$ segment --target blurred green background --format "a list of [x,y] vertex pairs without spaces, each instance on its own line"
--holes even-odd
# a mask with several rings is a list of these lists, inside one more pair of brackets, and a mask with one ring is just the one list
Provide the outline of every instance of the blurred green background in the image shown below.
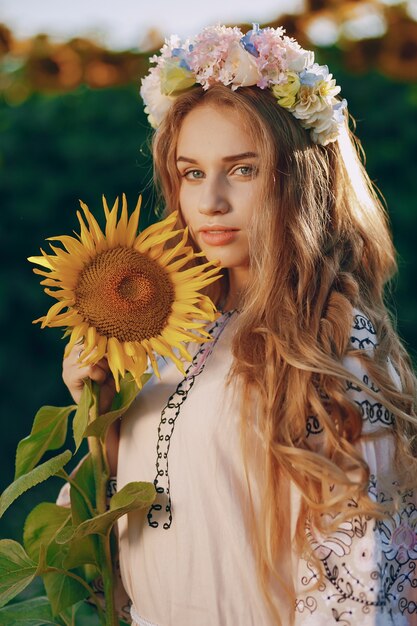
[[[80,198],[86,202],[97,216],[101,214],[101,194],[111,202],[124,192],[132,209],[139,193],[143,193],[142,227],[152,221],[155,197],[152,187],[152,167],[149,148],[150,133],[138,92],[139,77],[146,73],[148,52],[113,52],[87,40],[76,39],[60,44],[53,43],[44,35],[23,42],[15,40],[7,26],[0,26],[0,157],[1,249],[3,258],[0,268],[2,347],[0,354],[1,398],[0,491],[13,480],[15,450],[19,440],[29,433],[35,413],[42,404],[65,405],[71,401],[61,380],[62,342],[60,329],[43,331],[31,321],[44,314],[53,301],[43,293],[26,257],[37,254],[46,237],[68,233],[78,228],[75,212]],[[357,119],[357,133],[365,149],[368,171],[387,201],[395,243],[398,250],[399,273],[394,282],[389,300],[401,336],[414,358],[417,345],[417,292],[414,281],[417,274],[416,232],[417,76],[417,24],[397,6],[385,8],[388,28],[381,37],[342,38],[316,50],[319,62],[328,64],[349,103],[350,113]],[[23,520],[37,502],[54,499],[61,482],[56,479],[34,489],[12,506],[0,522],[0,536],[21,540]],[[308,11],[299,16],[284,16],[271,25],[283,24],[306,47],[314,46],[311,24],[330,10],[323,2],[311,2]]]

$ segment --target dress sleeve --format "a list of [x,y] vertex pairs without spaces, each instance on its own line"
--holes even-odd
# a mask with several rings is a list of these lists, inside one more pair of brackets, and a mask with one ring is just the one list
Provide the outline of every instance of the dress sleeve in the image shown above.
[[[379,520],[354,514],[355,502],[350,502],[352,509],[352,518],[342,523],[338,529],[329,535],[323,536],[310,526],[306,527],[307,535],[316,555],[322,563],[325,574],[324,582],[317,587],[317,572],[311,562],[301,561],[297,578],[300,592],[296,605],[297,623],[312,626],[330,625],[357,626],[417,626],[417,509],[416,491],[400,491],[394,468],[395,441],[393,433],[394,416],[384,405],[384,400],[359,358],[348,356],[344,359],[344,366],[380,397],[376,398],[350,382],[346,382],[347,395],[360,407],[363,417],[363,434],[379,433],[377,437],[363,437],[356,446],[371,470],[368,491],[370,498],[377,502],[386,503],[397,500],[396,512]],[[359,312],[355,312],[351,338],[352,347],[373,352],[377,343],[375,330],[370,321]],[[400,379],[392,364],[388,362],[388,368],[395,385],[401,389]]]

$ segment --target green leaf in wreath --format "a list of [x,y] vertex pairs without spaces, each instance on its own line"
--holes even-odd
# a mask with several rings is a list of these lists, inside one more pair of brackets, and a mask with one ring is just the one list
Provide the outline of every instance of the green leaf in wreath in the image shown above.
[[26,491],[36,485],[46,480],[60,471],[68,462],[72,456],[71,451],[67,450],[62,453],[52,458],[31,470],[31,471],[21,476],[7,487],[0,497],[0,518],[11,504],[21,495]]
[[[107,430],[113,422],[124,414],[133,402],[137,395],[139,390],[137,385],[131,374],[127,373],[124,378],[120,381],[120,391],[116,395],[110,411],[101,415],[95,420],[89,424],[86,433],[87,436],[97,436],[104,440]],[[151,376],[151,374],[143,374],[141,379],[143,386]]]
[[24,549],[18,542],[8,539],[4,539],[0,541],[0,607],[2,607],[27,587],[37,575],[38,569],[37,563],[31,559]]
[[64,445],[67,432],[68,415],[77,408],[73,405],[66,407],[43,406],[36,414],[30,435],[19,442],[16,454],[16,459],[15,480],[21,476],[28,472],[36,466],[46,451],[58,449]]
[[56,538],[57,543],[63,543],[78,540],[90,534],[100,534],[105,536],[111,529],[118,518],[130,511],[143,508],[148,507],[153,503],[156,493],[153,483],[145,482],[131,482],[126,485],[111,498],[110,503],[110,509],[104,513],[84,522],[76,527],[66,527],[59,532]]
[[89,414],[93,401],[92,389],[91,384],[91,380],[87,379],[86,378],[80,400],[73,420],[73,435],[76,448],[75,451],[77,451],[85,435],[89,419]]
[[53,617],[50,603],[47,597],[42,596],[10,605],[0,609],[0,624],[3,626],[47,626],[52,625],[57,626],[57,622]]

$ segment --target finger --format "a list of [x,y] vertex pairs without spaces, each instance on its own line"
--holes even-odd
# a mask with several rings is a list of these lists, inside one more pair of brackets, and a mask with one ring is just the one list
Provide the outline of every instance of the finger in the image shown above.
[[[74,346],[71,350],[68,356],[64,361],[67,360],[71,363],[79,363],[82,368],[83,364],[83,360],[80,358],[84,350],[84,343],[79,343]],[[96,363],[90,363],[88,364],[100,367],[105,371],[110,371],[108,364],[107,358],[103,357]],[[88,359],[93,358],[97,348],[96,346],[88,356]],[[88,365],[85,366],[88,367]]]
[[73,363],[78,362],[81,355],[84,349],[84,344],[80,343],[74,345],[67,357],[64,356],[64,362]]
[[109,369],[108,361],[106,357],[103,357],[102,359],[95,364],[93,364],[97,367],[99,367],[103,370],[107,372],[110,372],[110,367]]
[[96,366],[90,366],[89,368],[88,377],[92,380],[100,384],[102,384],[105,382],[112,376],[110,371],[109,370],[105,370],[100,367]]
[[67,481],[63,486],[60,491],[56,500],[56,504],[63,507],[68,508],[71,506],[70,493],[70,485]]

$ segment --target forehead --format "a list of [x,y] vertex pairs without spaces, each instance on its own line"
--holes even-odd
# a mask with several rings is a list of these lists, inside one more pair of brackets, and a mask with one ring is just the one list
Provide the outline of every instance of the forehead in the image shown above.
[[256,151],[256,143],[250,130],[247,118],[240,112],[225,106],[202,105],[197,107],[187,114],[182,123],[179,133],[177,144],[177,155],[187,156],[216,154],[223,155]]

